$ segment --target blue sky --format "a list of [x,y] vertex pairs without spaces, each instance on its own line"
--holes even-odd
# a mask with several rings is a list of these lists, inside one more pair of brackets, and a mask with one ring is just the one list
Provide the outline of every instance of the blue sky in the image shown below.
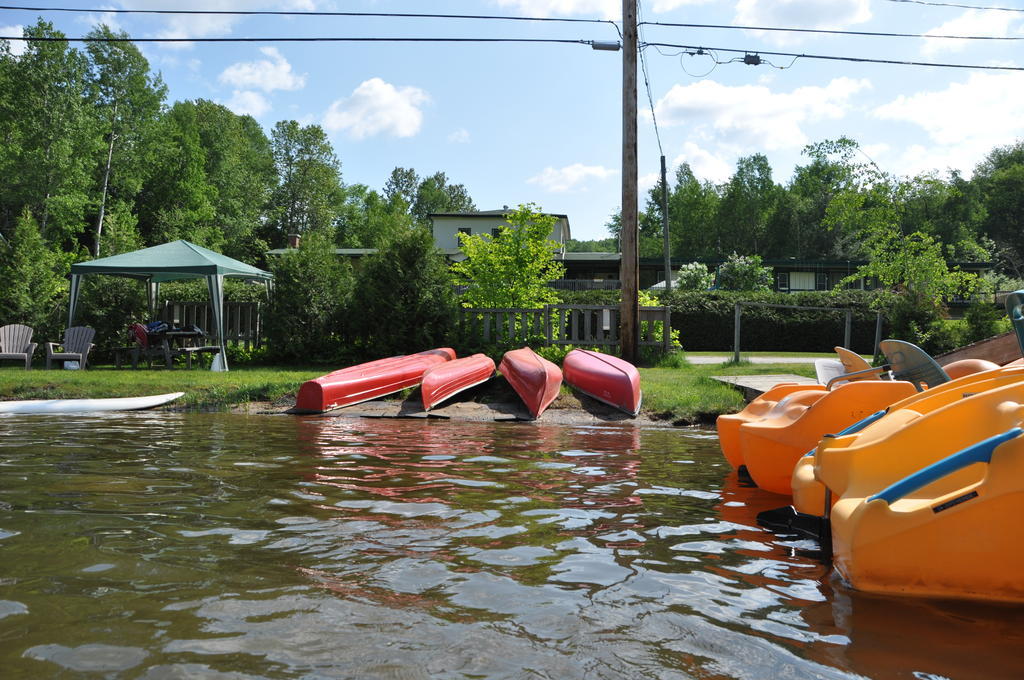
[[[294,119],[326,128],[342,163],[343,181],[381,189],[393,167],[414,167],[422,175],[444,170],[452,181],[465,184],[480,209],[534,202],[548,212],[565,213],[578,240],[606,237],[605,223],[620,205],[621,52],[596,51],[580,44],[517,43],[139,43],[154,69],[162,73],[171,100],[206,98],[253,116],[269,130],[279,120]],[[645,51],[662,148],[671,169],[686,160],[702,180],[727,181],[739,157],[762,152],[769,158],[777,182],[787,182],[805,144],[845,135],[854,138],[883,171],[904,175],[958,169],[967,175],[992,147],[1024,138],[1024,73],[763,57],[774,65],[749,66],[742,63],[716,63],[710,55],[683,55],[678,48],[649,48]],[[19,35],[39,15],[70,36],[83,36],[97,21],[128,32],[132,37],[305,37],[305,36],[555,38],[568,40],[618,40],[612,24],[351,17],[173,16],[0,10],[0,35]],[[1024,12],[977,10],[885,0],[643,0],[640,15],[647,22],[732,25],[1024,38]],[[748,30],[641,26],[641,41],[744,50],[1024,67],[1024,41],[853,37]],[[487,14],[619,20],[621,0],[124,0],[35,2],[26,5],[102,9],[280,10]],[[642,191],[653,185],[661,154],[641,76],[639,106],[639,174]],[[990,2],[1008,8],[1024,8],[1018,0]],[[713,52],[719,62],[727,62],[741,54]]]

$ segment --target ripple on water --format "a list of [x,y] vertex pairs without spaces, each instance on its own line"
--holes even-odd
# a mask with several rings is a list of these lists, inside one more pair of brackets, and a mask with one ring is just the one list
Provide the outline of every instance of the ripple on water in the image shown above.
[[[1,431],[0,518],[6,570],[0,579],[0,619],[6,620],[0,660],[11,677],[41,677],[58,673],[149,678],[422,677],[555,678],[684,677],[800,678],[885,677],[911,673],[966,677],[1023,677],[1024,614],[1017,608],[921,603],[853,594],[806,554],[808,543],[775,537],[756,526],[757,512],[778,506],[778,498],[738,486],[708,433],[626,428],[564,428],[535,423],[493,424],[161,413],[46,421],[8,420]],[[972,649],[967,661],[954,650]]]

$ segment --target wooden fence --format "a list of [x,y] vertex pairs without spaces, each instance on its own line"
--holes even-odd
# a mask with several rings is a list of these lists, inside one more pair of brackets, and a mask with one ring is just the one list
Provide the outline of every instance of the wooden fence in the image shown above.
[[[543,308],[495,309],[460,309],[459,324],[463,337],[485,343],[513,344],[517,343],[542,342],[546,345],[577,345],[615,348],[619,345],[619,307],[604,305],[549,305]],[[640,345],[659,347],[667,353],[671,347],[670,309],[666,307],[641,307],[639,320],[641,333]]]
[[[225,301],[224,306],[225,343],[231,345],[241,345],[248,349],[261,346],[263,340],[262,307],[261,302],[235,302]],[[212,336],[216,325],[214,321],[210,302],[183,302],[165,301],[157,311],[157,318],[175,326],[196,325]]]

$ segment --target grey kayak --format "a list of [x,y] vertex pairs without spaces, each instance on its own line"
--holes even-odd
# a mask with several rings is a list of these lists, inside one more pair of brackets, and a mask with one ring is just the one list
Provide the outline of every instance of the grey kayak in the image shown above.
[[165,394],[135,397],[83,399],[19,400],[21,401],[0,401],[0,413],[29,414],[55,414],[148,409],[162,405],[181,397],[185,392],[176,392]]

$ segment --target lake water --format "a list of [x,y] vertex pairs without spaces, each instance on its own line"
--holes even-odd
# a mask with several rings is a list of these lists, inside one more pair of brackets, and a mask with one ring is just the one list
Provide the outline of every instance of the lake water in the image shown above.
[[756,512],[782,505],[782,498],[739,486],[721,457],[713,433],[666,429],[580,428],[526,424],[146,412],[108,416],[0,418],[0,677],[223,678],[846,678],[1024,678],[1024,608],[872,596],[850,591],[799,542],[782,540],[756,527]]

